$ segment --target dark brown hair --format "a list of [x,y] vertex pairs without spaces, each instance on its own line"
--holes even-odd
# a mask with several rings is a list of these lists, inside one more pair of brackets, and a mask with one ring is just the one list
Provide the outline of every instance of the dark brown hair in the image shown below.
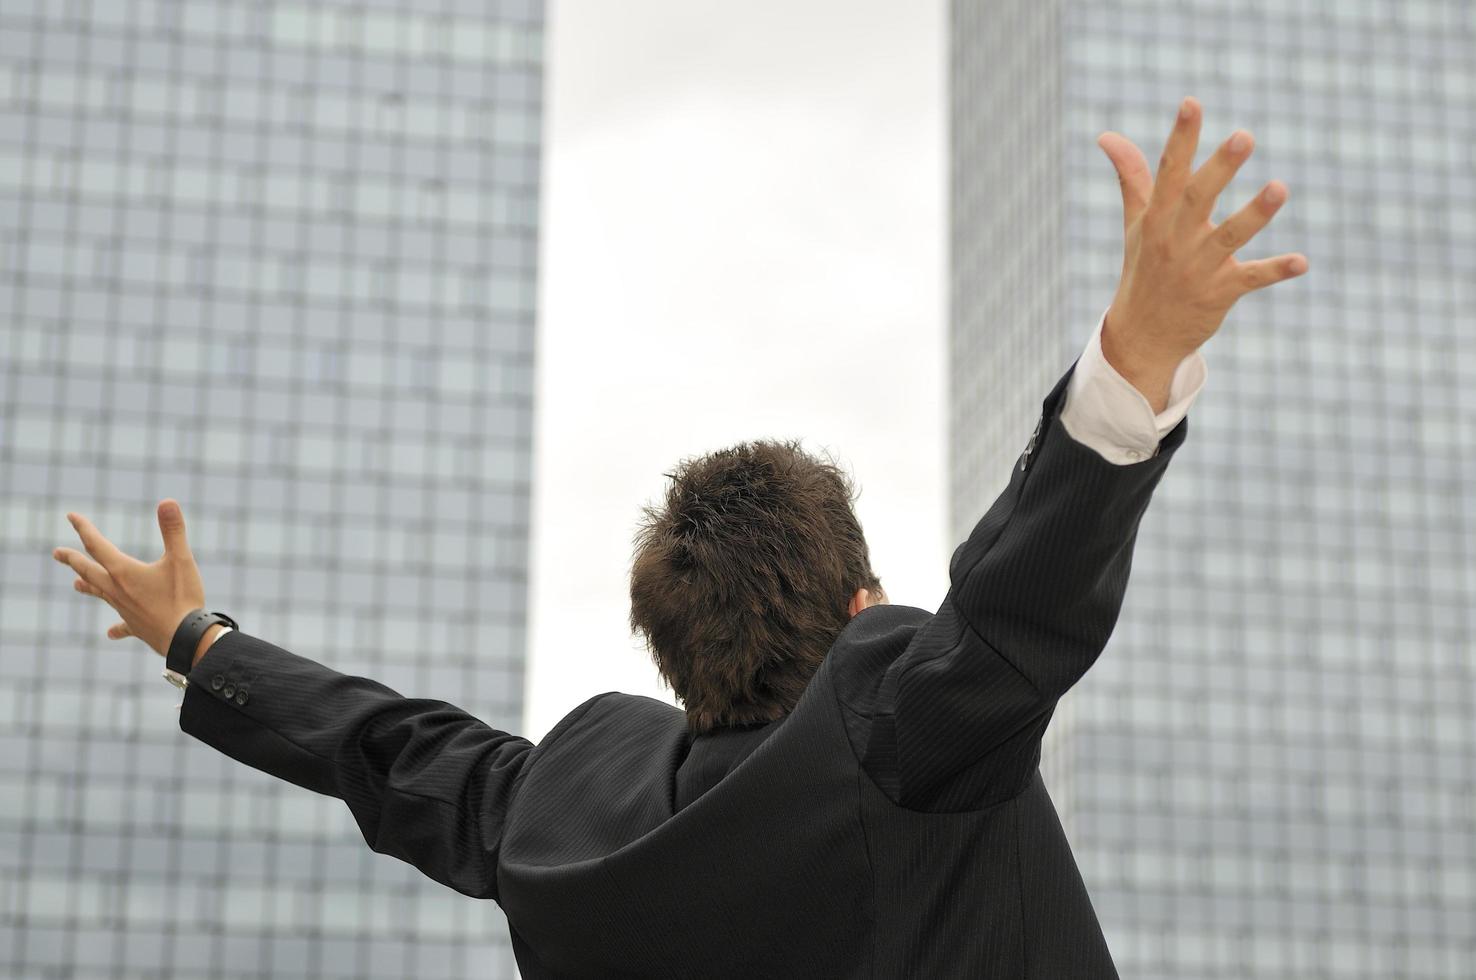
[[848,603],[855,590],[867,587],[879,601],[883,596],[853,504],[855,490],[848,476],[828,455],[823,461],[801,450],[799,440],[759,440],[684,460],[669,474],[663,507],[644,507],[631,569],[631,629],[643,633],[658,670],[685,706],[689,727],[698,734],[720,726],[778,719],[791,711],[849,617]]

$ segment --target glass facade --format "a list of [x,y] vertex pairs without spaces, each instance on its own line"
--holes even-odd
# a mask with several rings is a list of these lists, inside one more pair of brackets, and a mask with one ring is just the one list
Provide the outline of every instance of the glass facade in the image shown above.
[[1189,420],[1192,428],[1143,522],[1123,617],[1103,658],[1060,706],[1042,765],[1124,978],[1469,978],[1476,960],[1476,503],[1476,362],[1459,346],[1476,340],[1476,7],[1461,0],[1374,2],[952,0],[950,42],[952,523],[958,541],[1005,482],[1050,382],[1073,360],[1114,293],[1121,267],[1121,198],[1114,171],[1094,139],[1108,128],[1133,138],[1155,169],[1179,99],[1194,94],[1206,110],[1196,167],[1238,126],[1256,135],[1257,148],[1220,200],[1216,221],[1234,212],[1274,176],[1289,185],[1289,202],[1239,257],[1305,252],[1309,274],[1243,298],[1205,350],[1211,377]]
[[371,853],[346,807],[235,763],[177,730],[178,693],[158,677],[163,662],[135,641],[107,641],[112,610],[74,591],[50,549],[76,542],[64,512],[80,510],[130,553],[154,559],[162,548],[153,508],[166,495],[181,501],[211,605],[230,611],[247,631],[343,671],[379,679],[408,696],[444,698],[510,731],[521,726],[544,39],[542,0],[286,3],[233,0],[8,0],[0,6],[0,668],[0,976],[133,979],[140,977],[515,977],[502,912],[435,884],[401,861]]

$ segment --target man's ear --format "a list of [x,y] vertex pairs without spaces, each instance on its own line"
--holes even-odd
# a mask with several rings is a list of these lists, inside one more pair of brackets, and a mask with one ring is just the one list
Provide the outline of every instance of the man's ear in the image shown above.
[[857,590],[850,599],[848,609],[850,617],[854,617],[860,611],[868,606],[873,604],[870,598],[870,593],[868,589],[863,588]]

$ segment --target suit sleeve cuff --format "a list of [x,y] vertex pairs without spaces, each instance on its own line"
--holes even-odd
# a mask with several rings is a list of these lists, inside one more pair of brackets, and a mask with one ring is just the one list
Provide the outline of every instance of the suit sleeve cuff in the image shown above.
[[1060,420],[1068,434],[1112,463],[1131,464],[1157,455],[1160,440],[1185,417],[1207,380],[1207,366],[1201,352],[1195,351],[1177,366],[1170,388],[1169,404],[1163,412],[1155,414],[1148,399],[1129,382],[1106,360],[1101,347],[1101,333],[1107,312],[1103,311],[1070,380]]

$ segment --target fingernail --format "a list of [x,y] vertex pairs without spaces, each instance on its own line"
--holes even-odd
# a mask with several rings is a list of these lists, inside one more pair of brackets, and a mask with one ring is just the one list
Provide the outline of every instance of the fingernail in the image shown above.
[[1267,188],[1265,195],[1266,202],[1272,204],[1279,204],[1286,198],[1285,188],[1277,185],[1273,185]]
[[1249,139],[1246,133],[1242,131],[1236,131],[1228,141],[1228,149],[1233,152],[1241,152],[1247,148],[1249,144]]
[[1179,120],[1189,120],[1192,110],[1192,104],[1187,96],[1180,104],[1179,115]]

